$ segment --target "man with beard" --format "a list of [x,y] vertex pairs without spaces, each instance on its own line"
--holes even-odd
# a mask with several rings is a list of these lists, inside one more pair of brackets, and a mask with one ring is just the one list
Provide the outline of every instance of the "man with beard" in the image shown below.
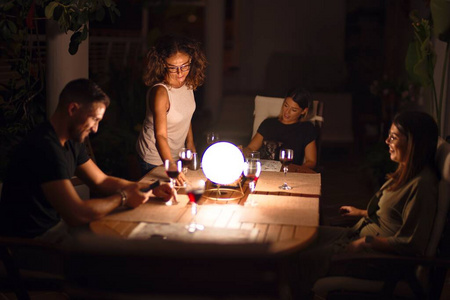
[[[151,195],[169,200],[172,195],[169,185],[162,185],[150,191],[142,192],[148,185],[105,175],[89,157],[83,142],[91,132],[97,132],[99,124],[110,102],[109,97],[93,82],[87,79],[78,79],[68,83],[61,93],[56,111],[49,120],[38,126],[16,147],[9,165],[4,183],[0,205],[0,235],[42,239],[51,242],[63,242],[69,237],[71,229],[100,218],[117,208],[123,206],[134,208],[146,202]],[[70,180],[75,174],[92,189],[106,197],[81,200]]]

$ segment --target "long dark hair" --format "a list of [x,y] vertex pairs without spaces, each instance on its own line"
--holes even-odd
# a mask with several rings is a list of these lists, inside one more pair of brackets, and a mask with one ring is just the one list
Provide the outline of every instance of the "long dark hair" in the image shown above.
[[193,40],[187,37],[172,35],[165,35],[158,39],[156,43],[147,54],[144,71],[143,78],[145,84],[150,87],[165,80],[167,73],[166,59],[174,55],[179,52],[186,54],[190,57],[191,63],[189,73],[186,79],[186,85],[190,88],[195,90],[204,83],[205,73],[207,63],[206,58],[199,42]]
[[305,89],[301,87],[297,87],[295,88],[291,88],[286,94],[285,98],[289,97],[293,99],[294,102],[298,104],[300,108],[305,109],[305,108],[309,108],[311,104],[311,98],[312,98],[309,92]]
[[388,178],[393,178],[393,183],[388,190],[396,190],[400,188],[420,173],[426,165],[435,170],[435,157],[438,135],[438,128],[434,119],[429,115],[423,112],[413,111],[405,111],[396,115],[393,121],[393,125],[395,125],[401,134],[407,137],[407,142],[405,164],[399,164],[395,172],[388,174]]

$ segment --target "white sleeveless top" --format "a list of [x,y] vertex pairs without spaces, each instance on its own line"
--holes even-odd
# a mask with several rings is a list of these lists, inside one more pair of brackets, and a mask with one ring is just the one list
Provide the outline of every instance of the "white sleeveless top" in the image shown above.
[[[151,89],[159,85],[165,87],[168,93],[169,103],[169,110],[167,113],[167,130],[168,144],[173,158],[177,160],[179,151],[181,148],[185,147],[185,143],[191,122],[192,116],[196,107],[193,90],[184,85],[179,88],[173,88],[159,82],[146,92],[150,93]],[[156,147],[155,131],[153,114],[149,106],[148,100],[146,103],[146,114],[140,134],[137,141],[136,148],[138,155],[146,162],[153,165],[161,165],[163,162]]]

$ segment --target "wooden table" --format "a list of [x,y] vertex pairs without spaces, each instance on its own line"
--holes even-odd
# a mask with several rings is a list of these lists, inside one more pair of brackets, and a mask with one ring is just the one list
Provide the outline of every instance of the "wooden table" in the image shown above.
[[[248,213],[252,207],[244,206],[249,194],[248,184],[243,184],[242,189],[245,195],[236,200],[226,201],[217,201],[204,198],[199,200],[197,222],[207,227],[248,230],[257,231],[256,241],[270,243],[270,251],[278,253],[282,253],[299,250],[307,246],[315,237],[319,223],[318,216],[318,209],[319,195],[300,195],[295,188],[287,193],[283,191],[275,192],[257,192],[253,194],[261,195],[297,197],[302,196],[304,201],[309,201],[312,205],[309,212],[299,211],[299,214],[304,213],[313,215],[312,221],[306,226],[287,224],[262,220],[257,222],[241,222],[240,218],[244,212]],[[93,232],[102,235],[128,237],[141,222],[143,208],[149,210],[166,209],[164,204],[153,201],[133,210],[128,210],[111,215],[91,223],[90,227]],[[159,222],[188,224],[192,219],[189,205],[171,208],[174,212],[169,219],[160,220]],[[315,174],[315,172],[305,167],[295,165],[291,165],[288,171],[307,174]],[[152,171],[140,180],[143,181],[155,180],[163,176],[160,171]],[[256,211],[268,213],[274,209],[255,206]],[[179,189],[179,199],[184,194],[184,189]],[[283,173],[278,173],[281,184],[283,180]],[[282,210],[281,214],[289,214],[288,210]],[[189,172],[195,171],[188,171],[187,176],[189,180]],[[287,197],[280,197],[287,200]],[[289,213],[292,214],[292,208]],[[279,216],[283,219],[283,215]]]

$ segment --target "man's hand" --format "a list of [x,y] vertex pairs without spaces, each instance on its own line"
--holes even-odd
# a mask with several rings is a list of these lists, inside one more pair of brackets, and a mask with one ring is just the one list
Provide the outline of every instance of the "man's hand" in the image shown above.
[[155,196],[159,198],[163,198],[164,201],[166,201],[170,200],[173,196],[173,190],[170,186],[170,185],[166,183],[159,186],[152,190],[152,191]]
[[151,194],[150,191],[146,193],[145,193],[140,190],[148,186],[147,185],[143,183],[133,183],[124,188],[123,190],[125,193],[127,198],[125,204],[130,207],[135,208],[146,202]]

